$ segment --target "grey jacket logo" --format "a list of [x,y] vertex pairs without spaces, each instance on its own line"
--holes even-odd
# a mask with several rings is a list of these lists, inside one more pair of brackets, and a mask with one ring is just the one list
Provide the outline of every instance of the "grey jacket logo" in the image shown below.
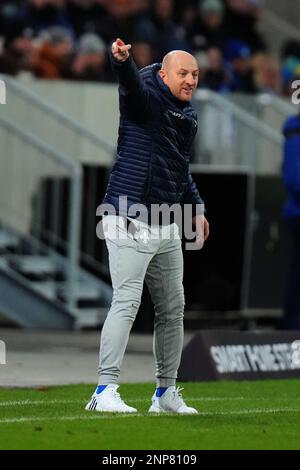
[[[182,120],[186,119],[186,118],[183,114],[173,111],[169,109],[168,112],[169,113],[173,115],[173,116]],[[193,122],[195,129],[197,126],[197,122],[194,118],[193,120]]]
[[168,110],[169,113],[173,115],[173,116],[183,120],[185,119],[185,116],[180,113],[170,110]]

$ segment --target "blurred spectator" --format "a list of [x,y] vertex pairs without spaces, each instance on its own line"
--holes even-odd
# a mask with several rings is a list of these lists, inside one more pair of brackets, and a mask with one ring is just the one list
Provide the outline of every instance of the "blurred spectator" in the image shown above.
[[102,17],[98,17],[95,23],[96,27],[95,31],[102,37],[107,44],[111,43],[118,37],[125,37],[127,42],[132,43],[135,36],[135,32],[136,24],[142,13],[134,0],[109,0],[106,5],[106,14],[102,15]]
[[174,14],[174,0],[152,0],[150,15],[147,17],[141,18],[136,24],[135,32],[140,41],[153,44],[154,52],[154,57],[156,61],[160,62],[163,56],[172,50],[183,50],[190,51],[190,47],[185,37],[186,35],[184,29],[175,23],[173,18]]
[[154,58],[153,47],[151,43],[143,41],[135,41],[132,45],[132,55],[135,62],[139,69],[144,67],[154,62]]
[[224,13],[224,7],[221,0],[201,0],[198,4],[196,16],[193,23],[187,29],[188,38],[192,45],[193,51],[202,50],[206,50],[213,47],[222,50],[225,40],[224,21],[223,23]]
[[288,40],[283,46],[281,53],[281,56],[282,60],[292,57],[300,59],[300,42],[296,40]]
[[283,96],[290,97],[293,92],[292,85],[293,81],[299,79],[300,77],[300,59],[299,59],[295,57],[290,57],[283,62],[282,71],[281,69],[282,83],[282,92]]
[[87,33],[80,38],[77,50],[77,53],[72,62],[69,77],[73,79],[89,81],[106,81],[108,78],[106,70],[107,70],[107,56],[106,45],[102,39],[93,33]]
[[281,91],[284,96],[290,97],[293,92],[292,85],[292,81],[300,79],[300,42],[294,40],[290,40],[285,43],[282,51],[281,56],[283,60],[281,72],[282,82],[282,89]]
[[258,91],[258,90],[254,82],[253,74],[253,70],[251,62],[251,51],[247,44],[238,39],[231,39],[226,45],[224,53],[225,59],[227,63],[226,68],[226,72],[228,75],[228,81],[229,91],[235,92],[254,93]]
[[16,75],[22,70],[27,69],[29,59],[32,55],[36,53],[36,47],[32,38],[30,31],[24,31],[15,29],[13,34],[6,38],[4,42],[4,46],[3,51],[0,55],[0,72],[5,74]]
[[13,18],[17,15],[18,11],[19,8],[23,6],[24,2],[24,0],[2,0],[0,4],[0,36],[2,35],[6,37],[9,31],[9,28],[12,17]]
[[252,63],[254,71],[254,81],[257,88],[259,92],[264,93],[279,93],[280,91],[281,80],[280,79],[280,67],[278,61],[264,54],[256,54],[256,56],[252,59]]
[[205,89],[206,88],[210,89],[216,92],[223,92],[228,91],[228,86],[226,82],[225,72],[223,62],[223,55],[219,48],[210,48],[207,52],[206,58],[207,62],[206,68],[202,85]]
[[[287,96],[291,94],[291,81],[298,77],[300,62],[300,44],[296,41],[288,41],[282,52],[283,63],[280,78],[276,61],[264,54],[265,43],[255,27],[262,14],[263,0],[179,0],[3,0],[0,4],[0,34],[4,35],[4,46],[0,58],[0,70],[5,73],[17,74],[22,70],[31,70],[37,77],[58,78],[62,77],[86,80],[113,80],[108,61],[106,50],[116,37],[124,37],[132,46],[132,52],[139,69],[155,61],[160,62],[163,56],[171,50],[182,49],[190,52],[197,56],[202,69],[202,81],[200,85],[219,92],[230,91],[254,92],[258,90],[269,92],[275,92],[279,89],[278,84],[282,76],[282,93]],[[62,28],[68,35],[64,41],[46,38],[41,33],[54,27]],[[72,40],[85,37],[89,37],[87,49],[81,45],[77,51],[70,44]]]
[[42,31],[46,30],[53,26],[58,26],[63,27],[69,31],[72,36],[74,35],[74,31],[66,13],[65,6],[66,0],[28,0],[22,3],[17,11],[10,17],[7,29],[12,30],[16,28],[26,29],[30,28],[34,36],[38,35]]
[[262,8],[263,0],[227,0],[225,5],[227,5],[225,18],[226,34],[227,38],[237,38],[247,43],[253,53],[261,51],[266,51],[266,45],[262,36],[257,29],[257,21],[262,15]]
[[175,0],[176,7],[175,8],[175,13],[174,17],[176,20],[178,24],[179,22],[184,29],[188,36],[189,30],[190,32],[193,27],[194,23],[195,23],[198,12],[198,8],[194,1],[193,0],[189,0],[183,3],[181,1],[178,5]]
[[97,29],[97,24],[98,18],[104,18],[106,14],[106,10],[104,6],[103,2],[96,4],[94,0],[69,0],[66,7],[67,14],[70,21],[74,29],[76,36],[78,37],[87,32],[95,32]]
[[44,31],[40,36],[37,42],[40,43],[40,47],[36,51],[36,53],[31,55],[28,60],[28,66],[35,76],[40,78],[55,79],[64,78],[68,60],[71,55],[73,48],[73,42],[72,37],[67,29],[58,26],[50,28],[48,31]]

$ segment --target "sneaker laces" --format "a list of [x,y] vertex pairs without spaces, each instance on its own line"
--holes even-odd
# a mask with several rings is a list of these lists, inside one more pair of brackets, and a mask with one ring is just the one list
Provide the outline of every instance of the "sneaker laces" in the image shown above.
[[181,406],[186,406],[186,405],[182,397],[181,391],[185,389],[182,387],[178,387],[174,389],[172,393],[173,395],[173,399],[175,402],[177,407],[179,408]]
[[118,404],[123,405],[125,405],[125,403],[122,399],[118,391],[116,390],[112,390],[112,395]]

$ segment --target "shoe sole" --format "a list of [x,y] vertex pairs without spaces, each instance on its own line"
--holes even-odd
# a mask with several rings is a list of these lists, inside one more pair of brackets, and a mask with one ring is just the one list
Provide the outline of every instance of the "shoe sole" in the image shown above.
[[187,413],[173,411],[171,410],[164,410],[160,408],[158,408],[152,405],[149,409],[148,412],[150,413],[157,414],[166,413],[171,414],[188,415],[198,414],[198,412],[185,412]]
[[148,412],[150,413],[154,413],[158,414],[162,413],[166,413],[166,411],[160,408],[158,408],[152,405],[149,409]]
[[86,411],[93,411],[105,413],[116,413],[129,414],[133,414],[138,412],[137,410],[135,411],[128,411],[114,410],[100,409],[96,409],[92,410],[88,408],[85,408]]
[[95,411],[99,412],[116,413],[135,413],[139,412],[135,409],[129,410],[117,410],[107,409],[97,408],[97,402],[94,400],[93,400],[87,404],[85,408],[86,411]]

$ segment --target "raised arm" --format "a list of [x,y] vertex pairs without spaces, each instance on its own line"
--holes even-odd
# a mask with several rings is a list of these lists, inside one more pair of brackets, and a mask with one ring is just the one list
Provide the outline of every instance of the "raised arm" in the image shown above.
[[138,111],[144,111],[151,106],[150,105],[149,93],[145,87],[142,79],[141,78],[135,63],[130,55],[131,44],[126,44],[119,38],[112,44],[111,53],[111,61],[112,67],[118,77],[119,85],[120,101],[121,111],[127,112]]

